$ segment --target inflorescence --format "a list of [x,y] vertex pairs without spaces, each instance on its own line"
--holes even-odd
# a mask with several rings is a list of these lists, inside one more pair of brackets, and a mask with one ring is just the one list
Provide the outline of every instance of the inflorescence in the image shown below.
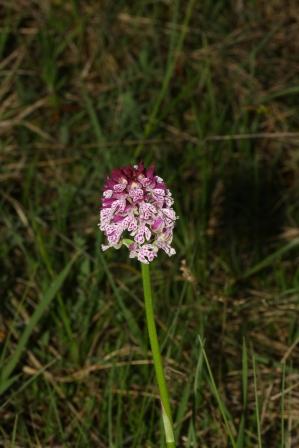
[[169,257],[175,254],[175,249],[171,247],[175,222],[177,217],[172,207],[174,201],[162,178],[154,174],[154,167],[145,168],[142,162],[137,165],[125,167],[113,170],[111,176],[107,178],[103,192],[99,226],[107,238],[107,244],[102,246],[103,251],[111,247],[118,249],[123,245],[128,247],[131,258],[136,258],[143,263],[149,263],[156,257],[159,249],[164,250]]

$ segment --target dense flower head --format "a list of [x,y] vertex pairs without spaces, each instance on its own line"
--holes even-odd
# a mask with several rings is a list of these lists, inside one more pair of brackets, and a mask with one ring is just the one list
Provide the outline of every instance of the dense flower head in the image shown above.
[[146,169],[142,163],[113,170],[110,177],[108,177],[104,186],[99,226],[107,238],[107,244],[101,246],[103,250],[113,247],[117,249],[124,245],[128,247],[131,258],[137,258],[140,262],[149,263],[156,257],[159,249],[164,250],[168,256],[175,255],[175,250],[171,246],[173,235],[173,230],[177,217],[172,207],[173,199],[162,178],[156,175],[153,165]]

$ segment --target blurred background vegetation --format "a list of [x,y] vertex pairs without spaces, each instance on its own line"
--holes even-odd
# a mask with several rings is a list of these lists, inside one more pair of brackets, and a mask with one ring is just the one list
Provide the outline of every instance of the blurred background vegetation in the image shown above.
[[178,447],[294,448],[299,446],[299,331],[298,327],[299,281],[298,258],[299,236],[299,142],[298,120],[299,68],[299,6],[296,1],[160,0],[105,1],[95,0],[2,0],[0,14],[0,155],[1,259],[0,290],[0,447],[164,447],[158,398],[146,333],[139,264],[129,259],[125,250],[100,253],[101,236],[97,226],[102,185],[111,168],[143,160],[154,164],[173,192],[178,220],[175,236],[176,257],[161,256],[152,269],[156,314],[172,401]]

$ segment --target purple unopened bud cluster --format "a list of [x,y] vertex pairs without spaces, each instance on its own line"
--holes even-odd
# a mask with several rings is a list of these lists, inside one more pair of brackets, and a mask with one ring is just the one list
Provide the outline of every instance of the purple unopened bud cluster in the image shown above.
[[128,247],[131,258],[136,258],[143,263],[149,263],[156,257],[159,249],[164,250],[168,256],[175,254],[175,250],[171,246],[173,235],[173,230],[177,217],[172,207],[173,199],[162,178],[155,175],[153,166],[146,168],[141,164],[121,168],[113,170],[111,176],[107,178],[103,192],[99,226],[107,238],[107,244],[102,246],[103,250],[113,247],[117,249],[124,245]]

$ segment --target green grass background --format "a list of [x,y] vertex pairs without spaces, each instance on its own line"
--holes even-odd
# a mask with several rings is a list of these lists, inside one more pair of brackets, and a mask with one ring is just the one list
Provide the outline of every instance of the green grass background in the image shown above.
[[298,102],[299,86],[299,9],[295,1],[155,0],[150,1],[2,0],[0,15],[0,259],[0,447],[50,447],[149,448],[164,446],[162,424],[145,323],[139,263],[129,260],[125,250],[101,252],[102,236],[97,227],[102,184],[112,168],[141,160],[154,164],[174,194],[176,211],[180,217],[175,232],[176,257],[162,255],[151,265],[157,322],[171,397],[178,447],[223,448],[295,448],[299,446],[298,330],[299,163]]

